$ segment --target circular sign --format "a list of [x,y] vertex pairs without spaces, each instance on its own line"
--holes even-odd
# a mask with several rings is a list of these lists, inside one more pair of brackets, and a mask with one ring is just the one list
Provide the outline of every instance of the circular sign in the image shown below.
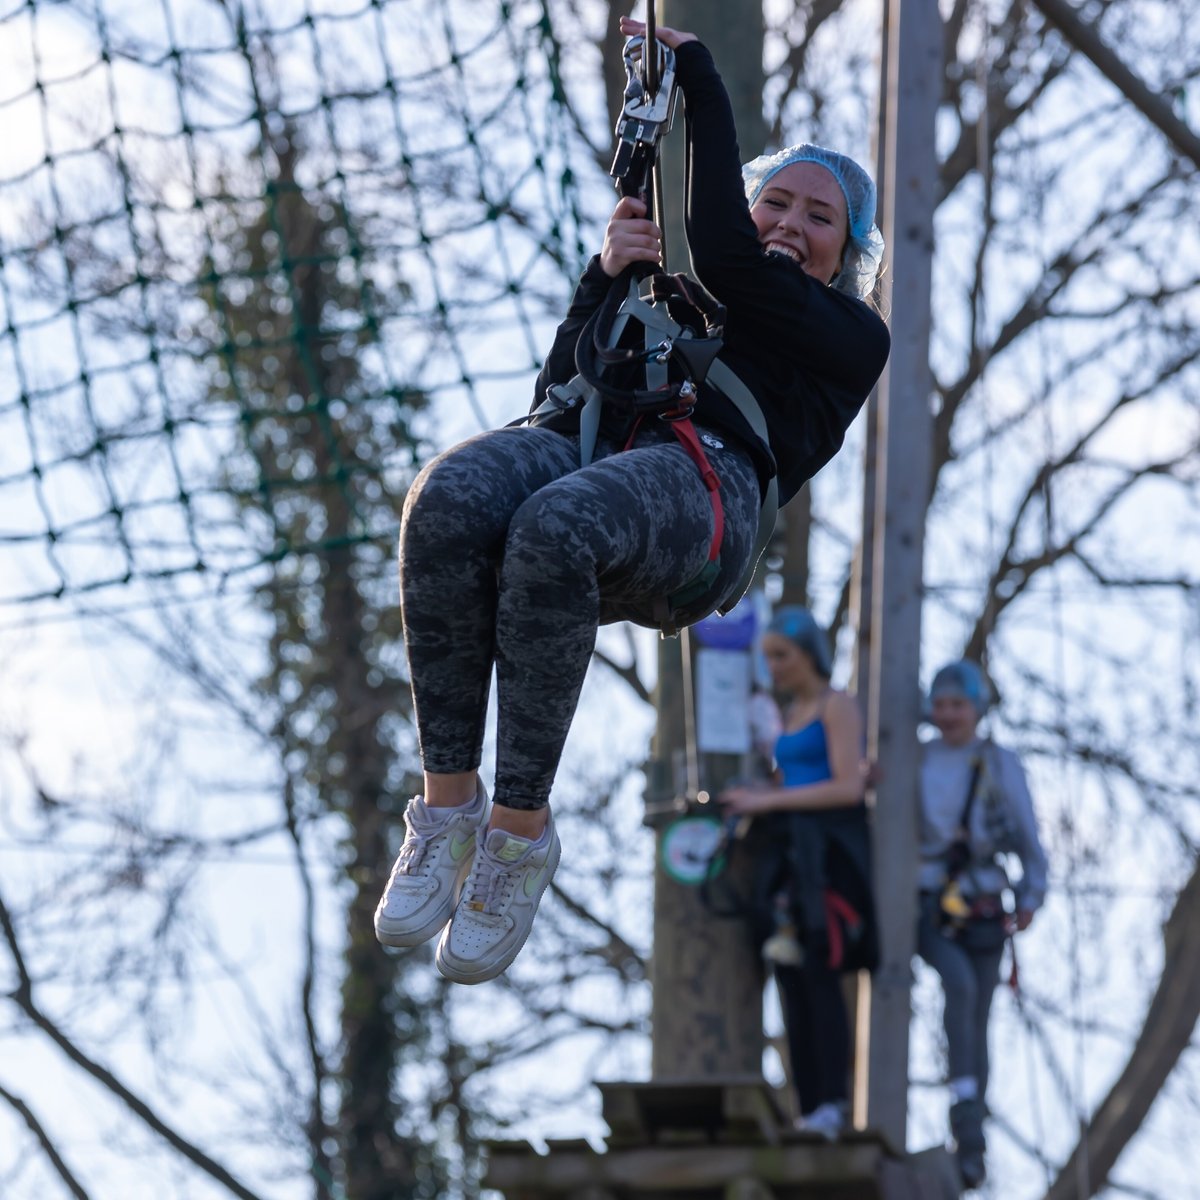
[[700,883],[711,874],[714,854],[719,848],[723,836],[721,822],[713,817],[695,815],[682,817],[671,823],[662,834],[660,851],[663,867],[671,878],[682,884],[694,886]]

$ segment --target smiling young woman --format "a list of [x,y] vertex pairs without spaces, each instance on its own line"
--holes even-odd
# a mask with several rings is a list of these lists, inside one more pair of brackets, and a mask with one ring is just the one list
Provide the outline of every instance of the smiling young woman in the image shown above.
[[[508,967],[528,936],[542,892],[559,861],[559,841],[549,809],[550,791],[600,624],[624,619],[659,629],[662,599],[684,595],[710,564],[701,608],[681,612],[677,625],[700,619],[730,600],[751,566],[764,498],[774,485],[783,504],[835,454],[885,364],[890,343],[885,322],[867,305],[883,248],[873,221],[876,190],[865,172],[845,156],[813,146],[797,147],[750,163],[743,174],[729,99],[710,52],[690,33],[660,27],[658,37],[675,55],[675,78],[685,101],[689,170],[684,222],[696,280],[727,313],[714,366],[753,398],[752,415],[705,375],[688,379],[688,410],[705,467],[662,420],[647,419],[604,396],[592,451],[581,453],[581,404],[559,400],[577,372],[577,351],[612,293],[636,272],[660,267],[662,234],[636,196],[616,203],[600,252],[588,263],[538,379],[529,424],[483,433],[433,459],[408,491],[401,530],[400,575],[405,639],[424,774],[424,790],[405,810],[406,836],[376,913],[376,935],[387,945],[408,947],[440,934],[436,964],[447,978],[468,984],[491,979]],[[497,680],[496,772],[491,804],[478,776],[492,668]],[[621,18],[622,35],[644,37],[642,23]],[[474,855],[453,855],[474,832]]]
[[848,208],[846,198],[835,178],[825,167],[810,161],[792,162],[772,176],[751,209],[751,217],[759,233],[760,241],[769,252],[781,253],[797,262],[806,272],[828,284],[838,272],[848,236]]

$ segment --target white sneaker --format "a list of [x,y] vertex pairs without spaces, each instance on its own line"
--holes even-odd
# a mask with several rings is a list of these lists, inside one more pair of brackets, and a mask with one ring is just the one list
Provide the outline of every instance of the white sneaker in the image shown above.
[[762,949],[762,957],[769,962],[781,965],[796,966],[804,965],[805,957],[803,948],[796,936],[793,926],[785,926],[777,929],[764,943]]
[[809,1114],[796,1120],[795,1127],[798,1131],[818,1134],[830,1141],[836,1140],[846,1127],[846,1114],[843,1104],[836,1102],[826,1102],[821,1104]]
[[375,914],[374,925],[377,938],[383,945],[406,948],[420,944],[435,936],[451,917],[462,883],[469,872],[476,845],[476,832],[485,826],[490,808],[484,784],[478,783],[476,797],[468,804],[451,808],[430,808],[419,795],[410,801],[403,815],[408,831]]
[[511,964],[527,939],[542,895],[552,879],[560,859],[561,848],[552,817],[537,842],[501,830],[479,831],[475,858],[455,911],[439,942],[435,961],[441,974],[452,981],[469,985],[497,977]]

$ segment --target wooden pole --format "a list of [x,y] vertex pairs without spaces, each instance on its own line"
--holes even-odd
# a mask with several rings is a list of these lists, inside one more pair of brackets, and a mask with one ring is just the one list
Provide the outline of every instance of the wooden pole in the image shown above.
[[886,34],[888,39],[882,228],[890,252],[883,297],[891,316],[892,352],[878,391],[875,531],[872,572],[868,753],[883,766],[875,808],[875,870],[882,953],[872,990],[869,1051],[868,1120],[900,1149],[906,1144],[911,965],[915,939],[916,901],[919,686],[924,532],[931,459],[931,376],[929,360],[933,219],[939,187],[934,128],[943,77],[942,26],[937,7],[926,0],[890,0]]
[[[652,1075],[655,1080],[760,1075],[762,1055],[761,969],[752,953],[741,922],[713,918],[704,907],[696,889],[676,883],[664,871],[656,855],[652,1020]],[[762,114],[762,65],[763,21],[760,3],[739,7],[737,21],[730,21],[728,0],[661,0],[658,14],[662,25],[693,32],[713,51],[732,100],[744,160],[760,152],[764,133]],[[681,641],[673,638],[659,643],[656,705],[658,716],[646,795],[648,819],[660,833],[670,814],[671,799],[683,791],[685,749]],[[662,162],[667,220],[665,229],[672,272],[689,269],[683,221],[683,112],[679,111],[675,130],[665,141]],[[729,765],[706,755],[701,761],[702,783],[715,790]]]
[[[876,526],[878,459],[878,392],[876,388],[867,400],[863,468],[862,523],[857,557],[852,568],[851,608],[850,617],[856,638],[851,685],[864,714],[871,712],[871,660],[874,629],[872,622],[874,602],[874,561],[877,532]],[[868,973],[860,972],[856,981],[853,1032],[855,1046],[852,1087],[852,1120],[855,1128],[866,1128],[869,1119],[870,1043],[872,980]],[[875,177],[877,184],[877,221],[883,223],[884,186],[888,176],[886,127],[889,84],[889,40],[890,0],[883,0],[877,121],[874,133]],[[872,790],[868,795],[868,803],[874,805],[876,797]]]

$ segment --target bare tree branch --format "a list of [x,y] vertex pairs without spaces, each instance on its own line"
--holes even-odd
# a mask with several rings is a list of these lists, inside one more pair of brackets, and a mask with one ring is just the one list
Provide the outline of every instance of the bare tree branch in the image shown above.
[[[631,944],[619,934],[615,928],[595,916],[587,906],[570,895],[557,883],[551,883],[551,890],[563,905],[570,911],[604,933],[608,940],[606,945],[592,951],[621,972],[623,979],[644,979],[647,974],[647,963]],[[631,965],[635,968],[632,972]]]
[[783,145],[783,120],[789,98],[804,77],[809,52],[814,38],[819,28],[842,7],[842,0],[813,0],[808,14],[803,38],[791,47],[779,71],[783,79],[783,93],[774,119],[767,133],[767,145]]
[[263,1200],[260,1196],[238,1181],[232,1173],[180,1134],[157,1115],[150,1106],[117,1078],[115,1074],[85,1054],[37,1005],[34,998],[34,985],[23,956],[15,926],[5,901],[0,896],[0,927],[13,959],[18,978],[18,986],[9,996],[32,1023],[50,1038],[63,1054],[131,1110],[143,1123],[200,1170],[242,1200]]
[[[952,383],[939,387],[942,405],[934,420],[934,447],[930,486],[932,497],[940,471],[953,458],[951,441],[952,427],[962,405],[990,363],[1011,347],[1025,334],[1051,315],[1053,301],[1062,295],[1081,269],[1097,263],[1105,249],[1117,242],[1120,234],[1145,206],[1148,197],[1166,186],[1174,178],[1169,172],[1146,189],[1118,206],[1097,215],[1092,227],[1090,248],[1080,243],[1067,244],[1047,264],[1038,282],[1004,321],[986,348],[974,344],[965,371]],[[1177,357],[1173,374],[1196,357],[1194,349]]]
[[1086,56],[1125,97],[1140,112],[1167,138],[1177,153],[1190,158],[1194,168],[1200,168],[1200,137],[1178,118],[1160,96],[1148,87],[1105,43],[1097,30],[1066,0],[1032,0],[1046,18],[1055,26],[1072,45]]
[[317,1002],[318,956],[316,924],[317,905],[316,890],[304,852],[303,834],[297,811],[293,782],[289,776],[284,785],[284,803],[288,832],[293,848],[295,865],[303,899],[303,969],[301,987],[301,1008],[309,1063],[311,1068],[311,1096],[306,1133],[319,1200],[326,1200],[332,1193],[333,1168],[327,1148],[331,1132],[325,1119],[322,1106],[322,1092],[330,1072],[320,1044],[315,1012]]
[[[1011,44],[1002,57],[992,64],[986,83],[986,152],[990,159],[1000,135],[1017,125],[1022,117],[1034,110],[1048,88],[1061,74],[1065,64],[1061,62],[1052,63],[1034,86],[1016,103],[1009,100],[1010,83],[1006,76],[1010,71],[1013,79],[1027,86],[1028,80],[1011,65]],[[951,194],[971,171],[984,167],[980,160],[980,119],[962,121],[957,143],[951,148],[941,165],[939,173],[943,199]],[[948,40],[946,62],[955,63],[954,44]],[[955,64],[962,75],[966,75],[967,64]]]
[[77,1200],[89,1200],[89,1195],[62,1158],[49,1134],[26,1103],[0,1084],[0,1097],[18,1112],[38,1142],[55,1171]]
[[647,704],[653,703],[653,695],[651,691],[643,682],[638,674],[636,660],[624,665],[618,663],[602,650],[597,648],[593,650],[593,658],[608,668],[626,683],[634,693],[638,699]]
[[1164,473],[1179,464],[1179,458],[1164,463],[1148,465],[1128,473],[1127,477],[1094,504],[1089,515],[1079,521],[1073,531],[1056,544],[1048,544],[1036,555],[1017,555],[1015,550],[1022,524],[1022,514],[1032,497],[1043,492],[1050,476],[1042,477],[1032,486],[1010,528],[1008,543],[984,589],[989,601],[986,611],[978,620],[965,649],[965,656],[978,659],[983,656],[987,640],[1001,613],[1021,595],[1038,573],[1077,553],[1080,542],[1099,527],[1104,517],[1145,477]]

